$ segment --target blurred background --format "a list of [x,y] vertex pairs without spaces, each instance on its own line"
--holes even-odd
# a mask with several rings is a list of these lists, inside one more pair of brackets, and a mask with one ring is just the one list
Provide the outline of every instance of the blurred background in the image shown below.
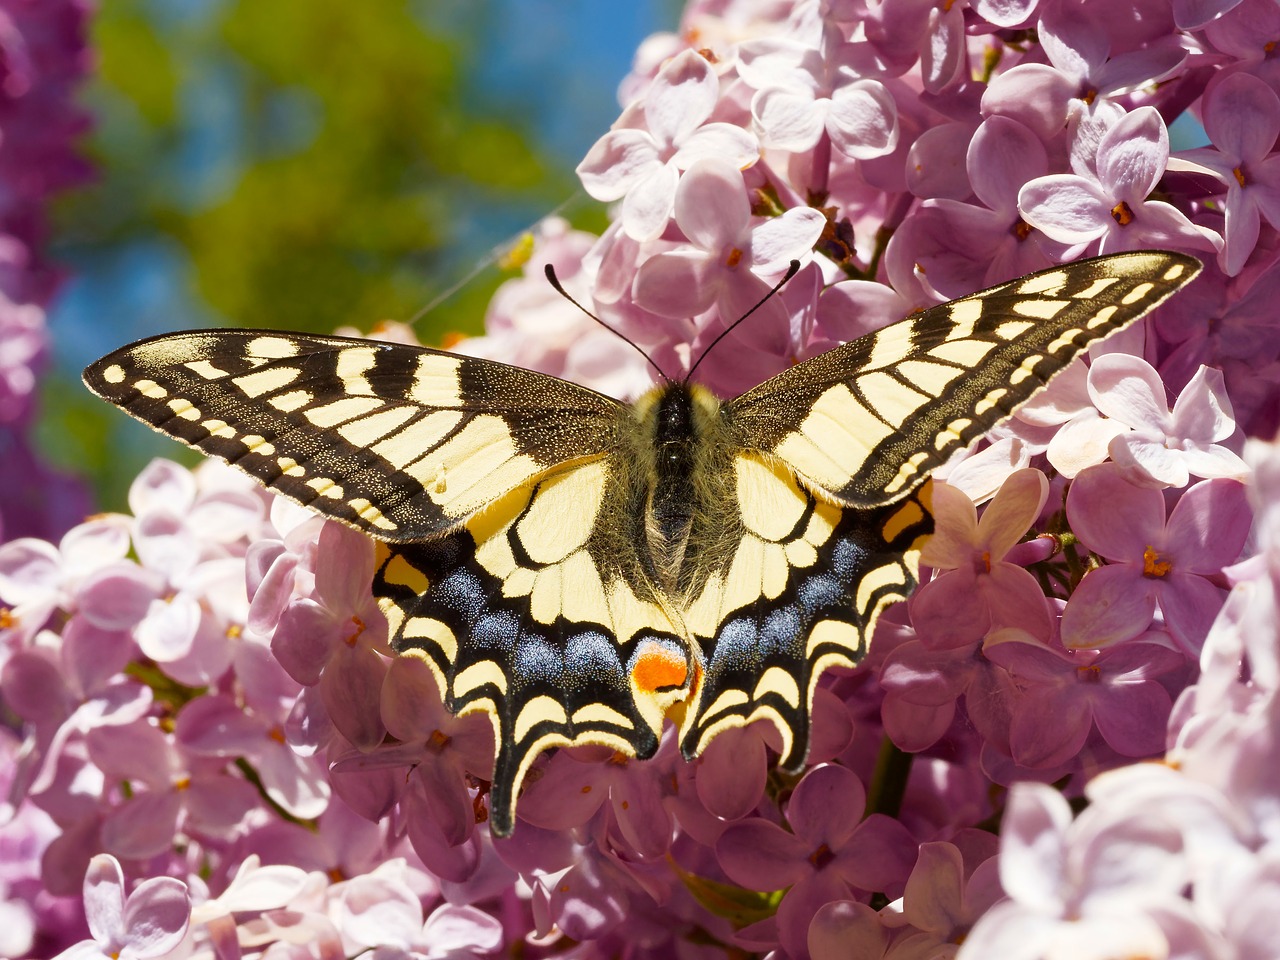
[[49,254],[68,274],[49,314],[54,356],[42,385],[34,440],[46,460],[89,477],[102,509],[122,509],[128,482],[151,456],[182,458],[183,450],[86,393],[78,378],[84,364],[129,341],[169,330],[218,325],[330,331],[344,325],[366,331],[381,319],[407,320],[465,279],[414,326],[423,343],[437,343],[448,334],[481,332],[486,301],[504,277],[494,266],[470,275],[492,252],[568,200],[564,213],[579,227],[603,229],[603,212],[580,192],[572,169],[620,112],[615,92],[644,36],[675,27],[680,5],[672,0],[374,0],[101,0],[91,21],[90,50],[97,63],[80,97],[95,122],[81,149],[96,169],[92,181],[57,198]]

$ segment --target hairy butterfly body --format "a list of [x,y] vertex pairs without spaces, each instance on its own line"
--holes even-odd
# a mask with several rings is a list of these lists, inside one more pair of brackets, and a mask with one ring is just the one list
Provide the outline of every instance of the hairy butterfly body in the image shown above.
[[919,549],[931,530],[928,473],[1014,412],[1087,347],[1147,313],[1197,274],[1200,263],[1182,254],[1138,251],[1064,265],[941,305],[793,367],[733,400],[722,402],[694,383],[663,383],[629,406],[567,381],[498,363],[376,341],[245,330],[178,333],[142,341],[108,355],[84,371],[89,389],[157,429],[240,468],[273,490],[385,543],[373,586],[399,651],[429,664],[453,713],[483,712],[493,720],[497,745],[490,824],[499,836],[511,832],[518,787],[536,755],[554,746],[596,742],[642,758],[654,754],[668,712],[679,719],[681,749],[693,758],[723,729],[766,718],[782,735],[784,767],[798,770],[806,756],[814,685],[829,666],[854,664],[864,655],[879,612],[915,587]]

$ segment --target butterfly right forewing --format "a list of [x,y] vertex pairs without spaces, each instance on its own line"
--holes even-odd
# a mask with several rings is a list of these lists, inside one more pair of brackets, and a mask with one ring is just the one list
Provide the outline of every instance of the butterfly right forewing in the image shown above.
[[867,507],[900,499],[955,453],[983,436],[1033,396],[1083,351],[1149,312],[1196,276],[1202,266],[1194,257],[1172,252],[1138,251],[1073,262],[934,307],[791,368],[725,405],[743,446],[763,450],[789,464],[809,485],[850,506]]

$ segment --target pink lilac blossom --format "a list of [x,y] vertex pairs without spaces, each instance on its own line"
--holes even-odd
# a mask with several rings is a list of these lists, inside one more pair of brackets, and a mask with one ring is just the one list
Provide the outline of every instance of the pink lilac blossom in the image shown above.
[[[768,723],[722,733],[695,762],[681,759],[670,724],[657,755],[645,763],[590,746],[541,756],[528,774],[514,836],[494,842],[487,826],[494,729],[483,715],[450,716],[427,661],[394,657],[368,586],[375,559],[369,541],[262,492],[230,469],[154,463],[136,479],[126,515],[77,516],[56,544],[9,527],[0,551],[0,787],[0,948],[9,956],[336,957],[699,957],[845,958],[1270,957],[1280,936],[1280,633],[1280,376],[1280,244],[1273,190],[1280,21],[1270,0],[1146,0],[1136,5],[974,0],[691,0],[678,32],[651,38],[638,52],[619,118],[578,167],[588,193],[617,205],[602,237],[547,221],[523,270],[494,296],[485,334],[458,350],[539,369],[629,400],[661,373],[676,377],[798,259],[802,270],[714,352],[698,378],[729,396],[796,361],[985,284],[1101,252],[1159,245],[1211,258],[1201,279],[1135,329],[1095,350],[982,446],[939,471],[920,591],[887,613],[862,665],[828,672],[813,694],[813,744],[803,772],[775,770],[780,743]],[[49,38],[62,37],[64,81],[77,6],[0,3],[7,108],[35,95]],[[0,291],[0,411],[24,408],[44,287]],[[49,186],[66,181],[67,107],[46,125],[0,112],[0,181],[35,156]],[[575,298],[648,350],[653,366],[548,288],[546,264]],[[1201,144],[1170,157],[1169,126],[1203,121]],[[0,244],[5,264],[29,255],[22,238]],[[379,336],[412,342],[408,328],[387,325]]]
[[6,469],[0,472],[0,539],[34,535],[52,540],[75,524],[88,507],[87,495],[74,480],[44,464],[27,435],[35,412],[37,377],[45,364],[47,345],[44,316],[59,284],[59,273],[45,257],[49,203],[55,194],[87,179],[91,168],[77,153],[79,138],[88,130],[88,116],[76,98],[77,88],[92,66],[86,35],[90,5],[82,0],[51,0],[47,3],[7,2],[0,6],[0,329],[0,446]]
[[752,90],[751,112],[764,146],[796,153],[812,150],[825,138],[841,152],[855,159],[871,159],[894,151],[899,135],[896,103],[880,80],[866,78],[867,59],[865,50],[845,40],[843,31],[831,23],[815,44],[803,40],[780,37],[743,42],[739,48],[738,74]]
[[1226,479],[1202,481],[1183,493],[1165,520],[1165,498],[1158,489],[1130,482],[1118,464],[1100,464],[1081,473],[1072,485],[1066,504],[1066,516],[1083,544],[1109,562],[1085,574],[1062,615],[1062,642],[1070,649],[1100,649],[1131,640],[1146,630],[1159,606],[1163,627],[1188,650],[1198,650],[1224,599],[1224,590],[1214,582],[1223,569],[1238,560],[1252,521],[1241,482]]
[[589,195],[603,201],[623,200],[620,221],[630,237],[641,241],[655,239],[667,227],[681,174],[700,158],[717,157],[743,169],[757,160],[758,148],[754,132],[727,122],[708,122],[719,100],[719,79],[707,60],[692,50],[684,50],[666,63],[640,100],[635,102],[636,110],[620,118],[616,126],[593,146],[577,171]]
[[1167,166],[1169,153],[1168,132],[1156,108],[1147,105],[1124,115],[1109,128],[1098,143],[1096,156],[1084,173],[1051,174],[1029,181],[1019,192],[1018,203],[1024,219],[1052,239],[1074,246],[1096,242],[1098,253],[1129,249],[1176,247],[1214,252],[1222,246],[1222,238],[1210,229],[1196,225],[1184,213],[1168,203],[1148,199]]
[[917,592],[912,601],[912,623],[928,645],[936,649],[969,644],[1002,627],[1017,627],[1045,640],[1052,626],[1043,590],[1028,571],[1004,559],[1040,514],[1049,490],[1044,474],[1029,468],[1010,475],[979,518],[972,500],[948,484],[935,485],[932,506],[935,516],[935,533],[925,546],[920,560],[940,573]]
[[91,939],[75,945],[58,955],[61,960],[98,960],[152,960],[166,955],[179,945],[187,930],[191,909],[189,894],[183,881],[167,877],[155,877],[142,881],[126,896],[122,868],[116,858],[103,854],[93,858],[85,875],[84,898]]
[[1218,263],[1230,277],[1238,274],[1257,244],[1262,218],[1274,229],[1280,221],[1280,162],[1269,156],[1280,133],[1280,97],[1263,81],[1247,73],[1233,73],[1213,84],[1204,97],[1203,116],[1206,131],[1213,146],[1185,151],[1171,161],[1168,168],[1205,171],[1226,185],[1224,232],[1225,244]]

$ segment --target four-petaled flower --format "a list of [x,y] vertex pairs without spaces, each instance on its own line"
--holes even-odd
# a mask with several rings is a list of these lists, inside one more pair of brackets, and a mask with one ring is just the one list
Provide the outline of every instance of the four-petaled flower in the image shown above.
[[1225,220],[1225,245],[1219,257],[1220,266],[1229,277],[1239,273],[1258,242],[1261,218],[1280,229],[1280,154],[1271,153],[1280,134],[1280,99],[1268,84],[1247,73],[1232,73],[1210,87],[1205,96],[1203,110],[1205,130],[1214,146],[1184,151],[1169,160],[1169,169],[1207,172],[1226,185]]
[[758,817],[728,826],[714,848],[728,877],[752,890],[769,891],[790,887],[777,912],[780,943],[794,956],[802,953],[810,920],[823,902],[847,898],[853,890],[871,891],[900,890],[914,860],[915,846],[902,824],[876,813],[862,819],[866,793],[856,775],[845,767],[829,764],[813,768],[796,787],[785,809],[790,831]]
[[1066,514],[1073,531],[1088,548],[1110,562],[1086,574],[1068,602],[1061,623],[1063,644],[1072,649],[1102,649],[1132,639],[1148,629],[1158,604],[1166,628],[1183,647],[1194,654],[1199,648],[1226,595],[1213,578],[1240,555],[1252,520],[1242,483],[1227,479],[1206,480],[1194,485],[1184,493],[1166,519],[1165,498],[1158,489],[1133,484],[1116,464],[1101,464],[1083,471],[1075,480],[1066,501]]
[[1168,130],[1156,109],[1142,106],[1118,119],[1098,142],[1094,169],[1076,173],[1051,174],[1031,180],[1020,189],[1018,204],[1025,221],[1054,240],[1082,247],[1097,240],[1099,253],[1169,246],[1215,252],[1223,246],[1220,235],[1193,222],[1167,202],[1148,199],[1166,168],[1169,154]]
[[703,157],[719,157],[742,169],[753,164],[758,156],[758,145],[753,134],[734,124],[709,121],[718,99],[719,81],[708,60],[693,50],[685,50],[665,65],[635,109],[627,112],[609,133],[596,142],[576,170],[586,190],[593,198],[604,201],[622,200],[621,222],[625,231],[635,240],[652,240],[661,234],[670,216],[681,172]]
[[934,485],[932,508],[935,515],[935,532],[921,554],[922,563],[944,572],[922,587],[911,602],[912,622],[926,645],[935,648],[963,646],[979,639],[995,627],[1019,627],[1038,637],[1048,638],[1051,622],[1042,589],[1028,571],[1004,559],[1038,516],[1048,494],[1048,484],[1042,472],[1026,468],[1009,476],[979,519],[974,503],[964,494],[946,484]]
[[142,881],[126,896],[123,872],[115,858],[105,853],[92,858],[84,880],[85,913],[92,939],[84,940],[59,954],[57,960],[149,960],[163,956],[176,948],[186,934],[191,914],[191,902],[186,883],[167,877],[155,877]]

